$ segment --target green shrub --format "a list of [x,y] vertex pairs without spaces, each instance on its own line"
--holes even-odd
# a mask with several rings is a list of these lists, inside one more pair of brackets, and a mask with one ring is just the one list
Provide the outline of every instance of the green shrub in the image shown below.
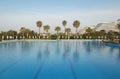
[[0,33],[0,41],[2,41],[2,35]]
[[51,35],[51,39],[54,39],[52,40],[57,39],[57,35],[53,34],[55,35]]

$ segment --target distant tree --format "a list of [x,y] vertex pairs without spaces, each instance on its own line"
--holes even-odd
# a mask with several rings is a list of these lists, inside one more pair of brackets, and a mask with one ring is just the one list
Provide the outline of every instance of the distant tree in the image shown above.
[[56,28],[55,26],[55,30],[57,33],[58,34],[61,29],[58,25]]
[[76,29],[76,33],[77,35],[77,30],[80,25],[80,22],[77,20],[76,19],[73,23],[73,27],[77,28]]
[[101,36],[100,35],[99,31],[93,31],[92,33],[92,37],[95,39],[96,39],[99,37],[97,36]]
[[45,30],[47,34],[50,28],[50,26],[49,25],[45,25],[44,28],[44,32]]
[[65,34],[66,24],[67,26],[67,21],[65,20],[64,19],[62,23],[64,27],[64,32]]
[[86,33],[89,35],[94,31],[89,27],[86,29]]
[[2,41],[2,34],[0,32],[0,41]]
[[3,32],[2,30],[1,35],[3,36],[7,36],[7,32]]
[[31,36],[36,35],[38,34],[32,30],[30,34]]
[[119,35],[120,33],[120,23],[116,25],[118,26],[117,27],[119,31]]
[[22,36],[27,36],[31,33],[30,29],[29,29],[22,27],[20,30],[20,34],[22,34]]
[[8,34],[6,35],[13,36],[17,35],[17,31],[11,30],[10,30],[6,33]]
[[115,35],[115,32],[112,30],[111,30],[107,33],[107,37],[111,40],[113,40]]
[[40,33],[40,29],[42,26],[42,22],[41,21],[37,21],[36,24],[39,29],[39,35]]
[[105,35],[106,33],[106,31],[104,30],[100,30],[100,35]]
[[66,28],[65,31],[67,34],[68,36],[70,34],[71,30],[70,28]]

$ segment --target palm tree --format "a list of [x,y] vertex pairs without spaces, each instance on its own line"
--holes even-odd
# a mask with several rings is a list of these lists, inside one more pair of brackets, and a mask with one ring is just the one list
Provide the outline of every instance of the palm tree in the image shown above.
[[108,38],[112,41],[113,41],[115,34],[113,30],[110,30],[107,34]]
[[45,30],[47,34],[50,28],[50,26],[49,25],[45,25],[44,28],[44,32]]
[[[104,38],[106,34],[106,31],[105,30],[101,30],[99,31],[100,36]],[[104,37],[103,36],[104,36]]]
[[58,34],[61,29],[58,25],[56,28],[55,26],[55,30],[57,33]]
[[22,36],[28,37],[28,36],[31,32],[31,30],[27,28],[21,27],[20,32],[21,35],[22,33]]
[[80,25],[80,22],[77,20],[76,19],[73,23],[73,27],[77,28],[76,29],[76,33],[77,35],[77,30]]
[[62,23],[64,27],[64,32],[65,34],[66,24],[67,26],[67,21],[65,20],[64,19]]
[[66,28],[65,31],[65,33],[66,31],[68,36],[71,31],[71,29],[70,28]]
[[39,29],[39,35],[40,33],[40,29],[42,26],[42,22],[41,21],[37,21],[36,24]]
[[27,28],[21,27],[20,32],[24,37],[25,34],[25,29]]
[[86,32],[89,36],[91,34],[93,30],[89,27],[86,29]]
[[17,31],[11,30],[10,29],[7,33],[8,35],[13,36],[17,35]]
[[100,30],[100,34],[103,35],[107,34],[106,33],[106,31],[104,30]]

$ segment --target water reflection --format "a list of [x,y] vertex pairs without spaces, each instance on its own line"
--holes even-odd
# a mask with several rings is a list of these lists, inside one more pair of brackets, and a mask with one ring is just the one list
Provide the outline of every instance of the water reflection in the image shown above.
[[[60,41],[24,41],[12,42],[4,43],[0,43],[0,48],[1,52],[0,53],[7,53],[6,51],[12,52],[13,50],[14,52],[14,49],[22,55],[25,56],[27,56],[31,54],[36,54],[36,55],[38,59],[52,57],[55,55],[58,55],[55,57],[59,57],[58,56],[64,59],[68,58],[66,57],[71,57],[72,59],[72,56],[74,61],[79,60],[80,56],[86,55],[85,54],[90,56],[91,54],[96,53],[96,54],[98,53],[102,55],[109,54],[105,56],[108,56],[117,57],[117,59],[120,59],[120,46],[117,46],[109,44],[102,43],[101,41],[81,41],[77,40],[73,41],[62,41],[58,40]],[[16,54],[14,53],[16,52],[12,53],[10,54]]]
[[37,59],[40,60],[42,59],[42,53],[41,49],[38,49],[37,55]]
[[34,48],[33,47],[35,43],[34,43],[27,41],[22,41],[18,44],[20,44],[20,46],[22,53],[27,53],[32,49],[30,48]]
[[90,55],[94,53],[98,54],[96,53],[98,53],[102,55],[104,55],[106,51],[106,55],[108,52],[108,54],[114,56],[112,55],[116,55],[117,52],[118,54],[118,58],[120,58],[120,47],[118,48],[112,47],[108,49],[108,47],[105,47],[101,41],[57,41],[49,42],[51,41],[48,41],[41,43],[41,45],[43,47],[39,47],[38,56],[40,58],[48,58],[50,55],[51,57],[55,54],[60,57],[62,56],[63,59],[66,59],[68,57],[72,58],[73,56],[73,60],[76,61],[77,59],[77,62],[80,58],[80,54],[85,55],[85,54]]
[[109,54],[112,56],[117,56],[117,60],[118,58],[120,61],[120,45],[113,44],[107,43],[103,43],[103,46],[109,47]]
[[61,47],[60,49],[60,43],[61,42],[57,41],[56,48],[56,54],[59,55],[61,51],[60,52]]
[[81,49],[78,48],[78,43],[80,42],[76,41],[75,44],[75,50],[73,54],[74,59],[76,60],[80,59],[79,58],[80,53],[79,52]]
[[63,58],[65,58],[69,56],[71,52],[71,48],[70,50],[71,46],[69,41],[65,41],[64,43],[63,41]]
[[49,47],[50,49],[49,44],[51,42],[46,42],[45,48],[44,52],[46,57],[49,57],[50,53],[50,51]]
[[0,43],[0,49],[5,49],[10,50],[8,49],[16,48],[16,44],[18,43],[15,42],[3,42],[5,43]]
[[[20,61],[27,61],[27,63],[31,63],[32,65],[34,64],[30,62],[32,61],[31,60],[34,62],[35,66],[39,65],[38,70],[34,78],[36,79],[38,75],[41,71],[41,69],[44,64],[44,62],[48,62],[46,63],[50,65],[53,64],[57,64],[61,66],[61,62],[64,63],[66,63],[66,60],[68,65],[69,63],[74,78],[78,78],[77,77],[75,70],[75,67],[76,63],[79,64],[81,64],[82,60],[93,61],[95,62],[95,65],[100,65],[100,66],[105,64],[106,63],[108,64],[112,62],[115,62],[115,63],[111,63],[116,66],[117,66],[116,63],[116,61],[118,64],[120,60],[120,46],[115,46],[117,45],[103,43],[100,41],[87,41],[75,40],[73,41],[22,41],[6,43],[0,43],[0,63],[2,69],[0,70],[0,74],[1,73],[5,72],[14,67],[15,67],[15,65],[19,64]],[[1,63],[7,63],[5,67],[2,67],[4,64]],[[106,60],[104,61],[100,61],[100,60]],[[3,56],[2,54],[4,54],[4,58]],[[27,65],[26,63],[23,64]],[[91,60],[88,59],[90,59],[91,56]],[[86,63],[86,62],[87,61],[83,62]],[[28,60],[26,59],[29,58]],[[41,64],[42,62],[42,65]]]

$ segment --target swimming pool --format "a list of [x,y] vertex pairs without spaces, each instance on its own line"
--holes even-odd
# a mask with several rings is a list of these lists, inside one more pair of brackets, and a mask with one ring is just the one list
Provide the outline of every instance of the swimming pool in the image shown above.
[[87,41],[81,40],[59,40],[55,41],[55,40],[52,41],[48,40],[44,41],[44,40],[39,41],[35,40],[37,41],[24,41],[8,42],[0,43],[0,79],[120,79],[120,46],[116,46],[109,44],[105,44],[100,41],[95,41],[85,40]]

